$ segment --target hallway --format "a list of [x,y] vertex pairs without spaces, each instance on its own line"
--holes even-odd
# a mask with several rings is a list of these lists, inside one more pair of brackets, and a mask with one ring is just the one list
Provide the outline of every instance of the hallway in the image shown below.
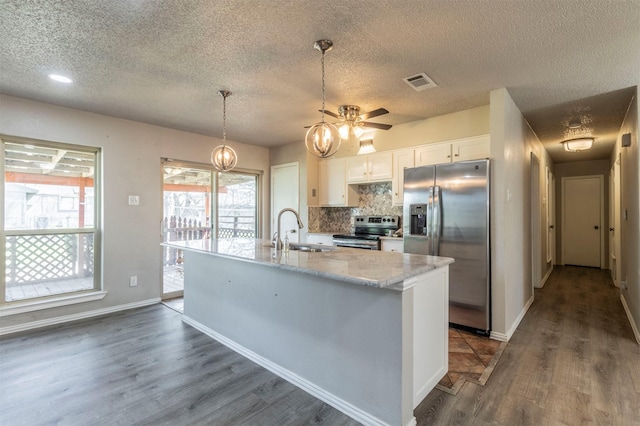
[[597,424],[640,425],[640,347],[635,340],[621,303],[618,290],[613,286],[607,270],[565,266],[556,266],[544,288],[535,290],[535,301],[514,334],[490,378],[483,388],[467,382],[455,397],[438,390],[432,391],[415,412],[419,425],[478,424],[506,425],[577,424],[593,423]]

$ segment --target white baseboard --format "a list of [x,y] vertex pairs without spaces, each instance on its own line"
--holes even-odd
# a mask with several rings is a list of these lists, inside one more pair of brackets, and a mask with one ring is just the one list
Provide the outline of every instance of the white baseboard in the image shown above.
[[509,340],[509,338],[506,334],[493,331],[491,331],[490,334],[490,338],[496,340],[501,341],[505,341],[505,342]]
[[159,298],[154,298],[141,301],[83,312],[41,320],[10,326],[0,328],[0,335],[4,335],[43,327],[53,325],[74,321],[121,311],[137,308],[160,303],[161,299]]
[[[183,314],[182,320],[186,323],[219,342],[236,352],[291,383],[338,410],[357,421],[366,425],[379,426],[387,426],[388,424],[342,399],[334,395],[292,372],[218,333],[199,322]],[[412,426],[416,424],[415,417],[405,426]]]
[[520,313],[515,320],[506,334],[501,333],[497,332],[491,331],[490,338],[501,341],[509,341],[513,335],[522,320],[523,319],[534,300],[534,296],[532,295],[525,305]]
[[539,284],[540,285],[535,287],[538,288],[543,288],[546,282],[550,276],[553,271],[553,265],[552,265]]
[[635,338],[639,345],[640,343],[640,333],[637,325],[636,325],[635,321],[627,304],[623,294],[621,294],[620,297],[623,306],[628,319],[633,331]]

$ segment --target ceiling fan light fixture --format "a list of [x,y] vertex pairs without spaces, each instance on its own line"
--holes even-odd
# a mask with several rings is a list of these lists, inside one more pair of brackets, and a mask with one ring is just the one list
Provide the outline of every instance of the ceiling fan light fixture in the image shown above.
[[358,152],[357,155],[368,154],[376,152],[376,150],[373,144],[373,139],[367,139],[369,140],[364,140],[360,141],[360,147]]
[[223,98],[223,144],[213,149],[210,160],[215,169],[220,172],[226,172],[231,170],[236,166],[238,158],[236,152],[230,147],[226,145],[226,98],[232,94],[232,92],[225,90],[221,90],[218,92]]
[[324,121],[325,105],[325,75],[324,58],[326,51],[331,50],[333,45],[332,40],[319,40],[314,43],[314,48],[322,53],[321,63],[322,69],[322,98],[321,121],[315,124],[308,129],[305,138],[305,144],[308,151],[315,156],[322,158],[326,158],[335,154],[338,150],[341,143],[341,139],[339,131],[334,125]]
[[579,138],[567,140],[560,142],[563,144],[565,151],[572,152],[578,152],[591,149],[595,138],[589,137],[584,138]]

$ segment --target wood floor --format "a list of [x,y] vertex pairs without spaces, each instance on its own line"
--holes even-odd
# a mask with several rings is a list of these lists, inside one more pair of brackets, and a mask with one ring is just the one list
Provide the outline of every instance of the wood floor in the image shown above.
[[22,426],[51,425],[266,425],[358,425],[355,421],[182,322],[181,314],[161,304],[45,329],[2,337],[0,341],[0,425]]
[[419,425],[581,425],[585,424],[640,425],[640,347],[635,340],[619,298],[619,291],[614,288],[607,271],[589,268],[569,267],[556,267],[544,288],[535,290],[535,301],[507,346],[492,375],[483,388],[467,382],[455,397],[438,390],[433,390],[415,411]]
[[[3,337],[0,341],[0,425],[296,425],[356,425],[351,419],[181,322],[179,313],[159,304],[149,307]],[[455,397],[439,390],[432,391],[415,412],[419,425],[567,425],[592,424],[640,425],[640,346],[635,342],[618,296],[604,270],[558,266],[544,288],[536,291],[536,300],[505,350],[492,375],[484,387],[466,383]]]

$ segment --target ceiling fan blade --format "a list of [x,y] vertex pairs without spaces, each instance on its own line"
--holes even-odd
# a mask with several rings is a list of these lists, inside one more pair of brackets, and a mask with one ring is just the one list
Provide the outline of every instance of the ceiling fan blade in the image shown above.
[[374,110],[360,115],[360,118],[364,120],[366,119],[375,117],[389,113],[389,111],[384,108],[381,108]]
[[[339,115],[328,110],[324,110],[324,112],[325,114],[339,119],[340,117]],[[318,111],[322,113],[322,110],[320,110]]]
[[362,125],[365,127],[374,128],[384,130],[388,130],[393,126],[391,125],[378,123],[368,122],[362,122]]

